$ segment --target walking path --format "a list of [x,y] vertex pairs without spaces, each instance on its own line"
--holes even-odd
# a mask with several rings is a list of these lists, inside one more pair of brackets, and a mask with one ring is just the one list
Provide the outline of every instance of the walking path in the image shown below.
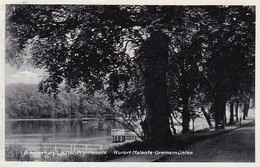
[[[238,122],[233,125],[228,125],[223,129],[216,131],[212,129],[191,134],[178,135],[178,140],[189,140],[204,139],[201,141],[199,141],[188,146],[183,147],[183,149],[177,151],[167,150],[168,152],[153,151],[152,155],[144,153],[136,154],[131,154],[119,157],[108,162],[137,162],[168,161],[191,162],[195,161],[200,162],[209,162],[207,161],[216,162],[225,162],[230,161],[232,162],[241,161],[245,162],[250,161],[250,162],[254,161],[255,156],[254,147],[255,149],[254,133],[255,135],[254,126],[254,116],[246,118],[246,120],[242,120],[241,123]],[[234,141],[234,145],[238,144],[237,147],[229,145]],[[233,148],[233,150],[227,151],[229,150],[229,146]],[[222,148],[225,154],[221,155],[222,153]],[[242,154],[236,154],[240,152]],[[218,142],[217,144],[214,142]],[[246,130],[251,129],[248,131]],[[219,146],[224,145],[221,147]]]
[[192,156],[166,156],[157,160],[161,162],[255,162],[255,126],[254,122],[252,122],[240,128],[236,128],[236,129],[224,134],[208,140],[191,145],[188,149],[189,151],[193,152]]

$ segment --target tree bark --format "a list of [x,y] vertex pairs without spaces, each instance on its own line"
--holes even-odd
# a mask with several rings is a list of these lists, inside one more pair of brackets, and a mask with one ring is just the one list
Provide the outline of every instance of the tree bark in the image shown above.
[[223,115],[224,115],[224,125],[227,125],[227,121],[226,112],[226,110]]
[[217,96],[215,96],[214,99],[213,109],[214,115],[215,119],[214,117],[215,121],[215,130],[216,130],[220,129],[218,127],[220,120],[220,114],[218,108],[219,104],[218,106],[219,100]]
[[220,105],[221,112],[220,110],[221,115],[220,119],[221,117],[221,122],[224,124],[222,125],[224,130],[226,123],[227,125],[226,116],[226,101],[224,97],[222,97]]
[[236,118],[236,122],[239,122],[238,109],[239,105],[239,101],[237,99],[235,102],[235,110]]
[[175,130],[173,119],[171,115],[170,114],[170,119],[171,127],[173,131],[173,134],[176,135],[177,133],[176,128]]
[[225,118],[225,111],[226,101],[224,95],[220,95],[222,94],[219,92],[217,92],[214,97],[213,112],[214,110],[215,118],[215,130],[218,130],[220,128],[224,128],[225,121],[224,116]]
[[144,141],[150,142],[156,144],[162,144],[167,142],[171,139],[172,135],[170,128],[169,118],[170,116],[170,108],[169,99],[167,93],[166,76],[168,61],[168,48],[169,40],[167,36],[163,32],[155,31],[151,35],[147,41],[143,43],[141,50],[144,57],[142,64],[143,68],[144,86],[144,93],[146,108],[146,116],[145,125],[144,127],[148,130],[144,137]]
[[212,126],[209,115],[208,116],[208,112],[207,114],[204,108],[205,107],[201,107],[201,109],[205,118],[206,118],[206,120],[210,128],[212,128]]
[[182,94],[183,101],[183,105],[182,120],[183,120],[182,123],[182,133],[184,134],[190,131],[189,126],[190,122],[190,118],[189,103],[189,97],[184,94],[183,96]]
[[250,100],[249,98],[245,98],[244,101],[243,115],[243,119],[245,120],[248,115],[249,106]]
[[234,106],[233,108],[234,104],[234,102],[232,99],[230,102],[230,118],[229,123],[230,125],[234,124]]

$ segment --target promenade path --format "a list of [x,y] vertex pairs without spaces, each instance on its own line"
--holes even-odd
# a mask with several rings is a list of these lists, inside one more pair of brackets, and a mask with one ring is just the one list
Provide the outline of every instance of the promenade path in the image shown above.
[[185,139],[198,137],[199,138],[209,136],[205,140],[199,141],[185,147],[181,150],[186,151],[193,152],[192,155],[150,155],[130,155],[119,157],[108,162],[112,162],[167,162],[255,162],[255,120],[254,116],[252,116],[243,121],[242,119],[241,126],[239,122],[233,125],[226,126],[225,129],[216,131],[212,129],[210,130],[198,133],[185,135],[181,136]]
[[234,130],[233,130],[228,133],[223,134],[212,139],[197,143],[187,148],[187,150],[193,152],[193,155],[173,156],[168,156],[161,158],[156,161],[165,162],[255,162],[255,124],[256,123],[252,122],[242,127]]

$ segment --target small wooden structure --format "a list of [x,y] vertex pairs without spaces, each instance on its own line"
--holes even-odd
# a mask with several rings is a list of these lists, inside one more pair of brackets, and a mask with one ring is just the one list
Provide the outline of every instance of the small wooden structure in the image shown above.
[[113,143],[116,142],[125,142],[125,140],[136,140],[137,135],[133,132],[129,130],[125,129],[111,129],[111,135],[113,138]]

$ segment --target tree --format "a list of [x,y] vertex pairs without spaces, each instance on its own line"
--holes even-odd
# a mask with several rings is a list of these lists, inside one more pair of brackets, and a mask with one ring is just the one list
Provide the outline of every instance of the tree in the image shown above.
[[[20,64],[25,50],[29,50],[32,63],[37,67],[44,68],[48,74],[39,85],[40,90],[51,95],[55,95],[60,91],[59,84],[65,81],[66,87],[77,88],[81,91],[90,95],[99,90],[106,94],[112,105],[119,100],[125,101],[129,100],[123,94],[129,91],[129,85],[135,85],[135,79],[141,79],[141,89],[138,82],[138,88],[134,88],[133,92],[143,91],[146,116],[142,126],[147,130],[144,140],[154,143],[163,143],[171,139],[169,120],[171,116],[171,107],[169,101],[174,95],[169,90],[169,78],[178,76],[179,83],[174,90],[180,91],[183,110],[183,125],[185,134],[189,129],[188,125],[190,120],[189,99],[198,83],[197,74],[201,74],[212,84],[210,90],[214,100],[217,125],[221,113],[218,109],[222,107],[228,98],[226,86],[232,83],[228,78],[230,77],[227,65],[233,62],[226,63],[222,68],[222,62],[226,59],[224,52],[228,51],[229,61],[234,57],[233,50],[229,49],[231,42],[222,43],[236,37],[235,31],[230,28],[232,35],[225,32],[225,19],[233,9],[228,7],[197,7],[145,6],[107,6],[41,5],[7,5],[7,26],[6,37],[9,42],[6,47],[7,61],[14,64]],[[243,22],[249,22],[242,17],[253,17],[244,12],[235,24],[240,26]],[[182,71],[180,76],[175,72],[173,76],[168,70],[177,65],[177,71]],[[234,7],[234,15],[240,16],[240,7]],[[181,42],[175,39],[182,36],[185,40]],[[220,18],[214,15],[217,10],[219,14],[223,13]],[[243,36],[247,29],[241,29]],[[131,50],[135,54],[129,54]],[[220,82],[226,80],[225,84]],[[18,47],[9,47],[13,45]],[[140,77],[132,77],[137,75]]]
[[[168,52],[169,38],[161,31],[154,31],[148,40],[144,42],[141,48],[142,64],[142,71],[144,79],[144,92],[146,107],[147,114],[144,122],[148,129],[149,135],[145,136],[146,140],[151,141],[154,139],[158,139],[162,137],[161,135],[165,136],[169,138],[171,136],[171,132],[169,124],[170,110],[170,105],[168,99],[166,81],[166,75],[168,63]],[[163,139],[164,142],[170,139]]]
[[[172,47],[171,48],[170,63],[168,72],[170,97],[172,104],[173,111],[176,111],[182,114],[182,133],[186,133],[190,131],[189,127],[191,115],[197,114],[193,112],[204,105],[206,105],[204,101],[203,103],[200,98],[195,96],[199,96],[198,91],[209,91],[205,89],[205,83],[206,81],[203,75],[203,63],[205,63],[204,55],[208,52],[207,47],[207,36],[208,30],[204,29],[202,25],[206,25],[210,22],[212,18],[208,16],[208,8],[202,8],[186,7],[181,9],[179,17],[179,24],[174,32]],[[194,99],[198,100],[196,105],[201,105],[195,107],[193,103]]]
[[231,99],[229,103],[230,105],[230,117],[229,124],[232,124],[230,125],[234,124],[234,101],[232,100]]
[[[68,86],[74,88],[79,86],[83,86],[85,91],[90,94],[96,90],[102,90],[108,94],[112,102],[119,93],[118,90],[125,87],[131,75],[131,57],[124,52],[127,47],[128,41],[132,41],[132,44],[139,42],[138,39],[144,31],[149,37],[150,29],[155,29],[163,23],[162,16],[161,7],[123,6],[38,6],[30,5],[26,6],[20,5],[8,5],[7,23],[8,31],[7,35],[13,43],[18,42],[20,50],[24,48],[26,44],[32,47],[31,51],[33,63],[38,67],[44,67],[49,75],[40,84],[40,90],[50,94],[54,94],[58,92],[58,86],[64,79]],[[162,127],[168,127],[170,121],[165,121],[168,113],[156,118],[152,118],[152,121],[148,121],[150,127],[160,129],[160,122],[166,125]],[[146,106],[151,112],[151,116],[159,114],[152,114],[159,111],[163,103],[167,103],[166,95],[166,91],[163,91],[162,99],[158,99],[159,108],[154,109],[148,101],[149,97],[146,97]],[[169,127],[167,133],[162,134],[159,138],[155,137],[155,133],[149,133],[153,136],[148,137],[147,140],[165,140],[169,134]],[[19,60],[20,56],[7,49],[8,56],[7,60]],[[153,92],[154,88],[148,87],[145,92]],[[162,71],[160,75],[163,80],[166,71]],[[144,13],[151,13],[148,19]],[[155,23],[152,17],[158,15]],[[167,50],[164,50],[164,56],[168,55]],[[138,26],[142,26],[142,30],[138,30]],[[163,49],[168,49],[166,44]],[[150,76],[154,74],[145,75],[143,76]],[[162,83],[157,86],[163,86]],[[147,96],[149,93],[143,93]],[[155,40],[151,37],[151,41]]]
[[211,92],[211,96],[214,102],[213,105],[215,116],[216,129],[218,129],[218,124],[224,121],[225,107],[227,100],[240,94],[244,86],[241,87],[241,84],[246,82],[249,89],[253,89],[254,69],[252,69],[254,52],[254,28],[255,14],[251,7],[224,7],[214,8],[214,7],[209,10],[211,19],[215,18],[205,27],[210,30],[207,38],[212,40],[208,44],[208,54],[206,54],[206,66],[204,67],[205,77],[208,81]]

